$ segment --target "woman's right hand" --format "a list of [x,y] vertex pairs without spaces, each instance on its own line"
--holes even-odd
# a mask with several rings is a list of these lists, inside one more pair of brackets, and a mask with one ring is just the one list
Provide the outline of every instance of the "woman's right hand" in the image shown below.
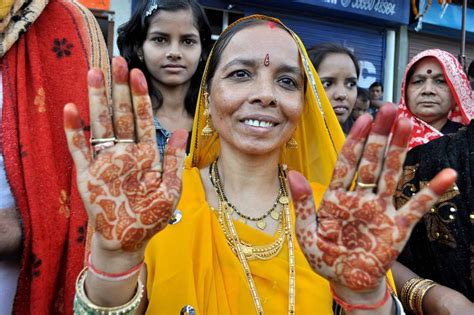
[[[108,104],[103,73],[97,69],[90,70],[88,74],[90,116],[91,118],[91,138],[96,140],[105,139],[113,139],[91,147],[85,136],[78,110],[74,104],[67,104],[64,109],[64,125],[70,151],[76,167],[78,187],[95,232],[93,245],[102,251],[117,253],[132,252],[143,252],[147,241],[156,233],[165,228],[179,198],[181,190],[181,178],[188,131],[182,130],[174,132],[167,146],[163,163],[161,163],[157,145],[151,104],[145,77],[139,70],[133,69],[129,74],[126,62],[122,57],[115,57],[112,64],[112,107]],[[100,146],[107,147],[99,150]]]

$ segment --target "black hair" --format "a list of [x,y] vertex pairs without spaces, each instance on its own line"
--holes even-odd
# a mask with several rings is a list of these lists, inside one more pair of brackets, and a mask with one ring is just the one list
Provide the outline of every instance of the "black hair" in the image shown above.
[[369,93],[366,89],[359,87],[357,87],[357,98],[361,98],[362,101],[365,102],[369,101]]
[[137,68],[141,70],[146,77],[151,97],[156,99],[157,101],[153,108],[154,111],[161,107],[163,101],[163,97],[160,91],[152,87],[151,82],[151,75],[147,69],[145,64],[140,59],[138,53],[142,48],[143,42],[145,41],[150,23],[153,16],[161,11],[170,11],[191,10],[194,19],[195,25],[199,33],[202,49],[200,61],[197,69],[191,79],[190,87],[185,98],[185,108],[188,114],[192,116],[194,115],[200,83],[206,61],[211,45],[211,29],[208,20],[204,11],[200,4],[195,0],[140,0],[130,20],[119,27],[118,32],[117,44],[121,54],[126,60],[130,69]]
[[374,82],[370,85],[369,90],[375,87],[381,87],[381,91],[383,92],[383,86],[381,82],[376,81]]
[[469,78],[474,78],[474,59],[470,64],[467,71],[467,74]]
[[[240,31],[246,28],[267,23],[272,20],[268,19],[256,18],[254,19],[248,19],[240,22],[231,28],[222,33],[216,42],[214,46],[213,53],[209,61],[206,83],[207,89],[210,89],[213,77],[220,61],[220,57],[234,35]],[[275,23],[275,26],[286,30],[281,24]]]
[[317,71],[322,61],[330,54],[344,54],[350,57],[354,64],[356,70],[357,78],[359,78],[360,74],[360,68],[358,60],[352,52],[352,51],[345,47],[335,43],[321,43],[314,46],[308,50],[308,55],[314,67]]

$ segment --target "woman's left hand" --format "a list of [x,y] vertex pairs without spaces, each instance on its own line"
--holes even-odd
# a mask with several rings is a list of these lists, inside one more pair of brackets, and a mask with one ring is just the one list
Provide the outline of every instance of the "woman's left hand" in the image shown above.
[[[354,292],[361,293],[380,292],[387,271],[406,243],[414,225],[435,202],[440,195],[453,184],[456,178],[456,172],[449,169],[441,171],[426,188],[417,194],[402,208],[397,211],[394,207],[392,200],[401,172],[411,131],[411,123],[405,119],[397,121],[392,140],[387,150],[389,135],[396,117],[396,109],[391,106],[384,106],[378,113],[374,124],[368,114],[361,117],[355,123],[338,159],[330,185],[323,198],[316,213],[311,188],[302,175],[296,172],[290,172],[289,181],[296,214],[296,235],[300,245],[314,271],[328,279],[338,292]],[[357,182],[353,188],[353,179],[358,174]]]

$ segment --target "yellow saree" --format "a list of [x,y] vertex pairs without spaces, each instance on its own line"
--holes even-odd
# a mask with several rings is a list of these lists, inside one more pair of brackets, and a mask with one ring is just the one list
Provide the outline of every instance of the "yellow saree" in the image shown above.
[[[151,239],[146,251],[148,310],[148,314],[178,314],[182,308],[188,305],[194,308],[197,314],[255,314],[255,307],[244,271],[239,260],[228,245],[216,214],[207,202],[199,170],[206,167],[217,158],[219,151],[219,139],[217,134],[207,138],[200,134],[206,123],[204,116],[204,93],[208,64],[202,82],[194,122],[190,156],[186,160],[183,175],[183,191],[177,208],[183,213],[180,222],[167,228]],[[344,141],[343,133],[316,73],[299,38],[292,31],[287,29],[299,47],[301,61],[306,77],[305,99],[304,110],[293,138],[298,142],[298,147],[291,149],[283,148],[280,161],[288,165],[289,169],[297,170],[306,176],[312,184],[315,200],[318,204],[331,177],[338,153]],[[269,260],[248,260],[249,266],[266,314],[288,314],[289,278],[287,241],[282,249],[277,256]],[[332,314],[332,297],[327,280],[312,271],[295,239],[296,314]],[[234,224],[240,240],[256,245],[271,244],[276,238],[234,220]],[[235,22],[228,29],[243,20],[252,19],[262,19],[272,21],[285,27],[279,20],[262,16],[250,16]]]

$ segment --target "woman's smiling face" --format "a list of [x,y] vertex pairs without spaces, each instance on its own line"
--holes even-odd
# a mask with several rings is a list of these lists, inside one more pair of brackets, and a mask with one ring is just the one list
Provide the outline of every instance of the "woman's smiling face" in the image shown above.
[[297,45],[289,33],[271,22],[245,28],[237,32],[223,51],[209,87],[209,103],[213,126],[220,136],[222,145],[227,145],[243,153],[253,155],[266,154],[280,149],[282,145],[290,139],[296,127],[303,109],[305,80]]

